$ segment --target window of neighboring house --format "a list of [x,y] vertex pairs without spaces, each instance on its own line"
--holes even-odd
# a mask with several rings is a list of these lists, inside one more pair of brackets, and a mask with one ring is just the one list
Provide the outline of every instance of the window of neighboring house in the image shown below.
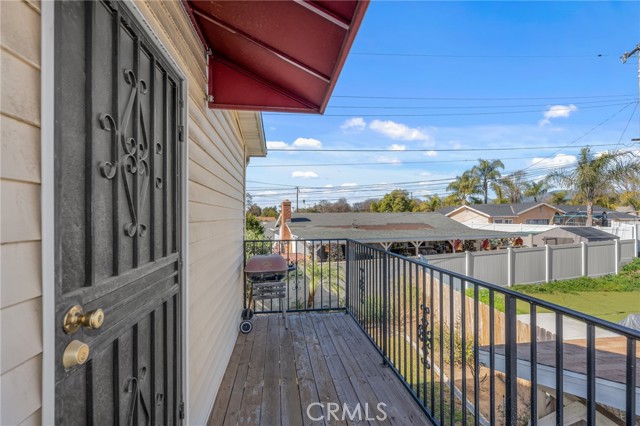
[[494,223],[503,224],[512,224],[513,222],[513,220],[511,219],[494,219]]
[[549,223],[549,219],[528,219],[524,222],[527,224],[546,225],[550,224]]

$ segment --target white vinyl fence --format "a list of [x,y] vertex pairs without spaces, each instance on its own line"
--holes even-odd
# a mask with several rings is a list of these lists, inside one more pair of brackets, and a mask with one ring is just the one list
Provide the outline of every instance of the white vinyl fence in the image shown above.
[[421,256],[422,262],[501,286],[509,286],[516,284],[540,283],[586,276],[594,277],[619,272],[619,268],[632,260],[636,255],[636,240],[615,240],[611,241],[527,248],[509,248],[504,250]]

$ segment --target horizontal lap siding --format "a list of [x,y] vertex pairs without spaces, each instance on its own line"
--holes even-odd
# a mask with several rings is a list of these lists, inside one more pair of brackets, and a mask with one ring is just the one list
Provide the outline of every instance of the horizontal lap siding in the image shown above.
[[189,135],[188,155],[189,159],[188,193],[189,223],[188,261],[189,275],[189,383],[190,400],[188,409],[190,424],[205,424],[236,340],[242,302],[242,263],[245,159],[244,148],[235,113],[224,111],[210,111],[206,105],[206,65],[204,51],[198,39],[191,29],[180,2],[140,1],[138,6],[188,79],[189,89],[187,96],[189,115],[186,125]]
[[38,2],[0,2],[1,75],[0,134],[0,187],[2,207],[2,218],[0,230],[0,256],[2,267],[0,281],[0,318],[2,342],[0,346],[0,425],[26,424],[40,424],[42,373],[42,299],[41,269],[40,144],[40,14]]

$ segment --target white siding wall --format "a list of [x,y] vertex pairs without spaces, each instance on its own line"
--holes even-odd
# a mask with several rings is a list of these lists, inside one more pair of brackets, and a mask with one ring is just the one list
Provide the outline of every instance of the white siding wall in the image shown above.
[[0,232],[0,261],[2,266],[0,280],[0,333],[2,340],[0,347],[0,425],[26,424],[39,424],[41,403],[42,323],[40,256],[41,246],[40,203],[40,8],[37,2],[0,2],[1,86],[2,100],[0,106],[1,151],[0,182],[2,217]]
[[189,389],[190,393],[189,424],[200,425],[206,422],[237,337],[242,299],[242,263],[244,203],[245,149],[235,113],[209,110],[206,105],[206,62],[203,48],[192,29],[180,2],[137,1],[136,3],[189,81],[188,105],[189,161],[188,201],[189,215],[189,310]]
[[[190,424],[205,424],[236,339],[241,305],[241,272],[242,258],[245,148],[235,112],[208,111],[205,104],[206,64],[203,49],[191,28],[180,2],[136,1],[137,5],[187,77],[189,84],[188,100],[190,115],[188,123],[189,139],[189,280],[190,303],[189,310]],[[0,185],[2,206],[1,241],[0,322],[2,340],[0,359],[0,424],[40,424],[42,381],[42,322],[40,168],[40,9],[37,1],[0,1],[2,100],[0,107],[1,151]]]

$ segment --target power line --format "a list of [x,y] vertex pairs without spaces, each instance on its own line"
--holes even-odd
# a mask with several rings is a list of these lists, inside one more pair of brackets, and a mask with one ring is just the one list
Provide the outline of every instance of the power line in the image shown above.
[[[393,150],[394,149],[351,149],[329,148],[315,149],[297,148],[293,149],[275,148],[269,148],[269,152],[354,152],[387,152],[391,153],[414,152],[473,152],[496,151],[530,150],[556,149],[558,146],[535,146],[533,147],[513,147],[491,148],[443,148],[437,149],[433,148]],[[594,147],[613,146],[618,145],[617,144],[610,144],[599,144],[589,145]]]
[[526,170],[553,156],[557,154],[564,149],[565,149],[582,139],[600,127],[605,124],[619,114],[629,106],[632,104],[628,104],[622,108],[586,132],[582,135],[570,142],[566,145],[560,148],[550,155],[542,158],[536,162],[532,164],[523,170]]
[[458,54],[442,54],[420,53],[408,53],[386,52],[351,52],[350,55],[357,56],[399,57],[408,57],[443,58],[449,58],[456,59],[458,58],[467,59],[471,58],[476,59],[544,59],[542,58],[557,59],[586,58],[599,59],[605,57],[609,57],[613,55],[597,53],[578,55],[573,54],[567,55],[476,55],[472,54],[468,55]]
[[[456,116],[475,116],[498,115],[528,114],[531,113],[543,113],[547,110],[520,110],[518,111],[497,111],[475,112],[445,113],[423,114],[389,114],[385,113],[373,114],[358,114],[358,116],[363,117],[433,117]],[[613,107],[623,105],[631,105],[637,101],[627,103],[617,103],[602,105],[584,106],[580,109],[589,109]],[[324,114],[324,116],[331,117],[352,117],[354,114]],[[297,115],[293,113],[269,113],[269,115]],[[574,110],[568,106],[567,108],[556,108],[557,111],[570,110]]]
[[638,105],[638,103],[636,103],[632,112],[620,136],[617,144],[616,145],[616,149],[620,144],[621,142],[623,137],[626,132],[637,109]]
[[[363,192],[370,192],[387,191],[395,189],[404,188],[412,189],[416,191],[427,188],[434,189],[438,187],[445,187],[456,177],[449,177],[447,178],[402,182],[369,184],[329,187],[300,187],[300,193],[304,195],[313,195],[334,193]],[[568,165],[552,165],[554,166],[536,168],[522,174],[522,178],[533,179],[545,175],[549,172],[560,168],[564,168]],[[273,188],[271,192],[278,192],[271,194],[251,194],[256,197],[269,198],[286,194],[294,194],[293,190]],[[505,178],[519,172],[519,170],[504,173]],[[260,190],[268,190],[272,188],[250,188],[251,191]]]
[[[472,116],[495,115],[508,115],[517,114],[540,113],[546,112],[546,110],[521,110],[519,111],[497,111],[475,112],[446,113],[424,114],[390,114],[386,113],[370,114],[356,114],[361,117],[435,117],[450,116]],[[611,104],[601,105],[584,106],[580,109],[606,108],[623,105],[630,105],[636,102],[635,100],[632,102],[627,103],[621,102]],[[351,117],[355,114],[325,114],[321,116],[313,116],[316,117]],[[300,115],[295,113],[285,113],[274,112],[270,113],[263,113],[264,115],[275,116],[279,116]],[[565,110],[572,111],[574,108],[568,107],[566,108],[556,108],[557,111],[561,111]]]
[[472,98],[450,97],[409,97],[405,96],[401,97],[389,96],[350,95],[332,95],[332,98],[366,99],[381,99],[404,100],[434,100],[457,101],[487,101],[510,100],[556,100],[579,99],[612,98],[632,97],[636,94],[618,94],[616,95],[600,95],[578,96],[557,96],[535,97],[496,97],[490,98],[482,97]]
[[[478,109],[503,108],[548,107],[548,103],[544,104],[531,104],[509,105],[473,105],[445,106],[441,105],[417,106],[387,105],[329,105],[328,108],[333,109]],[[633,96],[630,96],[618,99],[610,99],[593,101],[571,102],[572,105],[584,107],[583,105],[600,104],[604,104],[616,101],[627,101],[631,102],[635,100]]]

